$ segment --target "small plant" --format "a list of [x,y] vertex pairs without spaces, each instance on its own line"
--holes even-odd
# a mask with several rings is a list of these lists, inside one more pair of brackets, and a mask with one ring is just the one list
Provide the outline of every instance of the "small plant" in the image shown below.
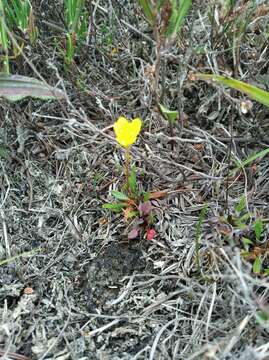
[[143,11],[144,14],[149,23],[153,26],[159,26],[158,22],[161,16],[161,21],[160,34],[166,38],[173,38],[180,30],[186,15],[187,14],[192,3],[192,0],[138,0],[138,2]]
[[4,8],[2,0],[0,0],[0,47],[2,48],[3,54],[2,60],[3,66],[0,72],[4,72],[5,74],[9,74],[9,52],[8,54],[9,48],[9,42],[8,38],[7,27],[5,17]]
[[66,40],[65,52],[64,59],[66,64],[69,65],[73,62],[76,50],[81,45],[82,41],[86,38],[88,23],[88,16],[87,12],[85,8],[85,0],[64,0],[65,12],[65,17],[67,29]]
[[[242,196],[236,205],[233,213],[221,218],[221,222],[230,226],[232,231],[225,234],[228,241],[232,241],[237,240],[243,249],[242,248],[241,256],[252,263],[252,270],[254,274],[269,275],[269,271],[268,264],[266,267],[266,261],[269,257],[269,240],[266,240],[265,236],[265,223],[269,221],[269,219],[255,218],[247,209],[245,196]],[[235,239],[231,239],[231,235],[233,235]]]
[[17,29],[21,31],[24,35],[27,33],[31,42],[35,41],[37,37],[37,29],[34,24],[34,19],[33,10],[31,4],[29,0],[2,0],[3,5],[5,10],[6,22],[10,29]]
[[117,45],[115,48],[114,44],[115,42],[118,29],[117,26],[117,21],[115,17],[115,16],[112,15],[111,19],[108,24],[105,23],[100,26],[100,31],[102,36],[101,39],[101,44],[106,46],[106,47],[110,48],[111,51],[117,51]]
[[[10,58],[9,53],[9,34],[14,44],[14,52],[19,50],[19,46],[11,34],[6,22],[6,17],[5,12],[7,12],[9,17],[15,20],[19,21],[19,11],[21,10],[25,17],[27,7],[26,1],[14,1],[6,2],[6,0],[0,0],[0,46],[3,52],[2,61],[3,66],[0,72],[0,98],[5,98],[10,101],[18,101],[26,97],[31,97],[45,100],[54,99],[61,99],[65,97],[61,90],[51,87],[45,83],[36,79],[31,78],[18,75],[10,75],[9,68],[9,62]],[[26,25],[25,18],[22,19],[20,23],[22,27],[21,30],[24,30]]]
[[[250,1],[239,4],[236,0],[223,0],[221,5],[217,8],[218,16],[216,16],[215,7],[212,7],[212,11],[208,12],[209,19],[211,24],[211,28],[212,36],[211,41],[213,46],[218,46],[221,42],[226,48],[226,55],[230,54],[233,58],[233,75],[237,78],[240,73],[241,56],[241,50],[243,45],[250,40],[248,33],[248,30],[253,20],[259,16],[259,5],[254,1]],[[251,39],[254,43],[256,40],[252,34]]]
[[103,207],[117,213],[123,213],[125,222],[128,222],[131,218],[133,220],[131,229],[128,234],[128,238],[131,239],[137,238],[143,230],[148,240],[152,240],[155,235],[155,231],[152,227],[154,220],[154,207],[151,200],[153,198],[151,194],[143,191],[139,191],[137,183],[136,172],[135,166],[131,166],[131,160],[132,160],[130,152],[131,147],[136,141],[141,129],[142,123],[139,117],[129,122],[125,117],[121,116],[115,123],[113,127],[116,137],[117,142],[125,149],[125,164],[124,169],[126,181],[122,191],[111,191],[111,195],[118,201],[116,202],[103,204]]
[[269,154],[269,147],[265,149],[264,150],[257,152],[252,155],[251,155],[245,160],[241,162],[240,163],[237,159],[236,161],[237,165],[234,169],[231,170],[230,175],[230,176],[234,176],[237,172],[239,170],[243,169],[247,166],[251,164],[257,160],[257,159],[262,158],[267,155]]
[[[5,74],[9,74],[9,61],[11,58],[15,58],[21,54],[22,49],[24,45],[18,46],[14,43],[11,35],[11,31],[18,29],[25,35],[27,33],[31,42],[35,42],[37,35],[37,29],[34,24],[34,18],[32,8],[29,0],[0,0],[0,46],[2,49],[3,54],[2,59],[3,66],[1,72],[4,72]],[[10,45],[13,45],[12,55],[9,55]]]
[[157,102],[159,105],[159,95],[158,91],[161,59],[161,54],[163,49],[167,43],[173,41],[182,28],[183,22],[192,4],[192,0],[137,0],[143,12],[146,19],[150,25],[152,27],[156,43],[155,49],[156,57],[155,63],[153,67],[154,69],[154,76],[155,80],[153,90]]
[[244,250],[241,255],[247,260],[253,262],[252,267],[252,271],[256,274],[260,274],[269,275],[269,268],[262,263],[269,257],[269,246],[268,241],[261,243],[261,238],[265,231],[264,222],[262,219],[258,219],[251,225],[252,235],[252,240],[248,237],[242,237],[242,241],[244,245]]
[[[179,119],[179,112],[174,110],[170,110],[164,106],[160,104],[159,103],[159,108],[160,112],[164,119],[168,121],[170,132],[171,137],[175,136],[174,135],[174,127],[176,123]],[[172,151],[173,149],[173,143],[171,143]]]

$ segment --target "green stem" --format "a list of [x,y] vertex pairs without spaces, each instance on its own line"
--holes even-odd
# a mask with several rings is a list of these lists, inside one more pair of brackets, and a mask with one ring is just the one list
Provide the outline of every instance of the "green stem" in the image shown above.
[[[174,135],[174,125],[170,120],[169,125],[171,138],[172,137],[173,139]],[[171,151],[174,151],[174,140],[171,140],[170,144],[171,146]]]
[[35,249],[30,251],[24,252],[18,255],[16,255],[7,259],[1,260],[0,261],[0,266],[7,264],[16,260],[21,257],[31,256],[32,255],[36,254],[36,253],[41,251],[41,249],[37,248],[39,249]]
[[128,147],[126,148],[125,157],[125,171],[126,179],[127,180],[126,182],[127,192],[129,195],[130,191],[129,184],[130,168],[131,156],[130,151],[130,147]]
[[2,0],[0,0],[0,44],[2,47],[4,53],[3,68],[3,72],[7,74],[9,74],[9,65],[8,46],[8,39],[6,29],[5,16],[4,9],[3,5]]

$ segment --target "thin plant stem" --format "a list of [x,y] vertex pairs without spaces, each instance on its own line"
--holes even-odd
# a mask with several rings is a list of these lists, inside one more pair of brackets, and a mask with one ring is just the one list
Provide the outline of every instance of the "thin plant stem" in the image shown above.
[[[170,135],[172,139],[174,136],[174,125],[171,121],[169,124]],[[171,147],[171,151],[174,151],[174,140],[171,140],[170,143]]]
[[2,47],[4,53],[3,66],[3,72],[7,74],[9,74],[9,65],[8,46],[8,41],[6,29],[5,16],[4,9],[3,5],[2,0],[0,0],[0,44]]
[[37,254],[35,253],[42,251],[40,250],[42,249],[38,248],[30,251],[24,252],[18,255],[13,256],[3,260],[0,260],[0,266],[5,265],[9,263],[13,262],[18,259],[22,257],[31,256]]
[[160,74],[161,57],[162,43],[162,39],[161,35],[159,31],[157,21],[154,27],[154,34],[156,42],[155,52],[156,58],[154,66],[154,81],[153,90],[156,102],[159,103],[159,94],[158,90]]
[[126,183],[127,192],[129,195],[130,191],[129,184],[130,168],[131,156],[130,151],[130,147],[127,147],[125,153],[125,167]]

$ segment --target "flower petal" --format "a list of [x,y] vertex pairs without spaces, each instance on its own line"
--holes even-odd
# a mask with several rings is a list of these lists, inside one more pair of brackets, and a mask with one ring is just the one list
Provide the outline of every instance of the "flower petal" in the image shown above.
[[121,135],[123,130],[127,125],[128,127],[128,121],[125,117],[121,116],[122,117],[119,117],[117,121],[114,123],[113,128],[115,133],[117,137]]
[[140,132],[141,130],[142,123],[140,118],[136,118],[133,120],[132,121],[130,125],[131,125],[131,130],[136,137]]
[[124,117],[122,115],[115,123],[113,127],[116,137],[116,139],[120,145],[126,148],[135,143],[137,137],[140,132],[142,123],[140,119],[136,118],[130,122]]

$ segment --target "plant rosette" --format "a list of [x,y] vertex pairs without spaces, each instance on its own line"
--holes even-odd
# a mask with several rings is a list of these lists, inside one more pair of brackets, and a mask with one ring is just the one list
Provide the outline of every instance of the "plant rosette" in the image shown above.
[[134,166],[130,166],[131,162],[130,147],[136,142],[142,126],[142,122],[140,118],[136,118],[130,121],[123,116],[120,116],[113,126],[117,142],[125,151],[125,169],[126,183],[124,186],[124,191],[117,191],[115,190],[111,191],[111,195],[118,201],[104,204],[102,207],[116,213],[122,213],[126,223],[131,220],[131,229],[128,233],[128,239],[134,239],[144,234],[148,240],[152,240],[156,234],[156,232],[152,227],[154,220],[154,207],[150,199],[150,193],[142,192],[138,189],[136,174],[136,169]]

